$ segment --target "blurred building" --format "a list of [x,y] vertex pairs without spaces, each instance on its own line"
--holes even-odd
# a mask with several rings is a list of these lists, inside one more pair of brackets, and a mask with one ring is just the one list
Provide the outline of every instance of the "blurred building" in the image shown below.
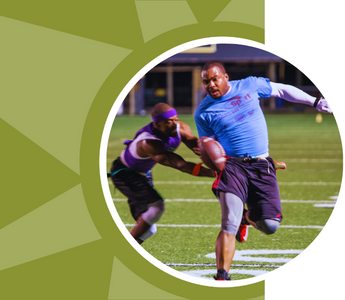
[[[201,69],[205,62],[213,60],[223,63],[227,72],[232,80],[241,79],[250,76],[266,77],[275,82],[290,84],[295,86],[314,96],[321,96],[318,90],[308,78],[295,67],[276,55],[260,49],[242,45],[232,44],[215,44],[194,48],[175,55],[167,59],[148,72],[145,77],[140,80],[127,97],[124,102],[125,113],[133,114],[143,114],[147,111],[148,112],[153,105],[159,102],[165,102],[175,107],[179,113],[193,113],[205,95],[202,87],[200,75]],[[265,112],[273,112],[284,111],[301,112],[307,109],[304,105],[290,103],[281,99],[273,98],[261,100],[261,106]]]

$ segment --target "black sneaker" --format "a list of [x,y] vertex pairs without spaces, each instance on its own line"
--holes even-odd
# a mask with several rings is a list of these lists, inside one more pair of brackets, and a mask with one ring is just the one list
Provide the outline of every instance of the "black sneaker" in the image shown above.
[[231,280],[231,279],[227,272],[223,269],[219,269],[218,271],[217,269],[217,275],[215,276],[214,277],[215,280],[220,281],[226,281]]

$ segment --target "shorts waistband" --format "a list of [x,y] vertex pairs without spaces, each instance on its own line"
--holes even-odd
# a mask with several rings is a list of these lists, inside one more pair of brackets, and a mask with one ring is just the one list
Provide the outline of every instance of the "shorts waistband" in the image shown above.
[[228,157],[229,159],[233,159],[240,160],[246,162],[246,161],[261,160],[266,160],[267,157],[269,157],[269,153],[268,152],[266,153],[261,155],[255,156],[238,157]]

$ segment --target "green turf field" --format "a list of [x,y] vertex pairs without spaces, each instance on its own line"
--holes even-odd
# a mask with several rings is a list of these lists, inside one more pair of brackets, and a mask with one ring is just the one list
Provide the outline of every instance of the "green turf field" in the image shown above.
[[[339,132],[333,116],[322,114],[322,123],[316,122],[316,114],[267,114],[266,118],[269,132],[270,154],[275,161],[284,161],[287,165],[287,170],[277,170],[284,217],[280,227],[274,235],[266,236],[253,228],[249,229],[248,241],[242,244],[238,243],[231,273],[232,281],[259,275],[272,270],[287,262],[303,250],[316,238],[331,215],[340,187],[342,172],[342,150]],[[154,184],[159,193],[167,200],[165,213],[158,223],[158,232],[142,245],[147,251],[163,263],[193,276],[208,278],[216,273],[214,253],[215,242],[220,228],[220,207],[211,190],[212,179],[188,175],[167,167],[156,165],[153,169]],[[107,160],[108,170],[111,163],[120,153],[123,148],[123,140],[132,139],[136,131],[150,121],[150,117],[139,117],[117,116],[110,135]],[[125,198],[109,184],[116,209],[129,230],[134,223],[129,211]],[[177,152],[187,160],[196,162],[201,160],[182,144]],[[190,125],[194,134],[197,135],[193,116],[180,114],[179,119]],[[255,251],[246,254],[249,249]]]

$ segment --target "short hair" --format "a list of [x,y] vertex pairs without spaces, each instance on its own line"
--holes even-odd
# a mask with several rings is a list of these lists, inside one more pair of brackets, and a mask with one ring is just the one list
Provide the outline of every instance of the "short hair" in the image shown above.
[[215,61],[210,61],[205,63],[202,69],[202,71],[205,71],[214,67],[216,67],[224,74],[226,74],[226,71],[223,65],[223,64],[220,63]]
[[163,113],[168,111],[172,109],[173,109],[173,107],[166,103],[162,102],[155,104],[151,110],[151,116],[156,116]]

